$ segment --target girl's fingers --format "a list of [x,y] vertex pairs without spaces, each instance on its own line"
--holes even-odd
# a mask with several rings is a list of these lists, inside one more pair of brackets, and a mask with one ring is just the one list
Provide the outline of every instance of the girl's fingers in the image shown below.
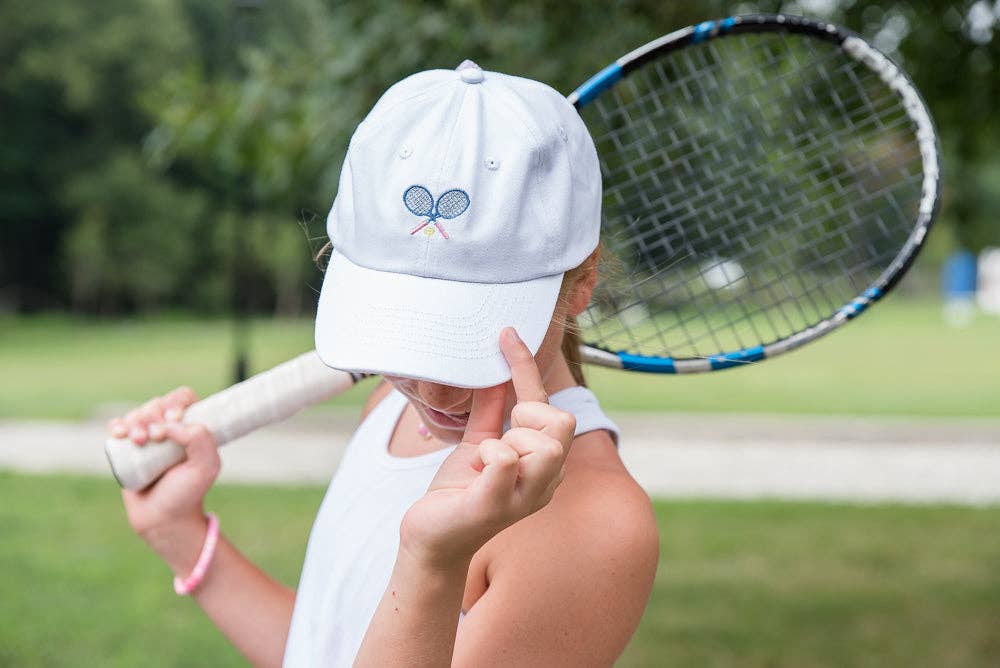
[[547,491],[562,469],[566,448],[559,440],[543,434],[533,429],[523,428],[513,428],[504,435],[503,440],[519,457],[519,485],[524,502],[533,510],[545,503],[539,503],[545,496]]
[[197,395],[190,387],[182,386],[171,391],[163,397],[163,402],[165,410],[164,415],[165,419],[169,421],[180,421],[185,409],[198,400]]
[[520,427],[534,429],[560,441],[568,447],[575,434],[576,420],[573,414],[554,407],[546,403],[532,402],[520,402],[512,409],[510,421],[512,428]]
[[[180,386],[163,397],[163,419],[167,422],[180,422],[186,408],[197,401],[197,396],[191,388],[186,386]],[[149,427],[149,435],[153,440],[162,441],[165,436],[165,427],[161,424],[154,424]]]
[[166,436],[166,431],[164,423],[158,422],[152,422],[147,429],[149,439],[156,442],[162,442]]
[[197,401],[197,396],[190,387],[182,386],[161,397],[155,397],[129,412],[122,418],[116,418],[108,421],[108,429],[114,438],[129,438],[140,446],[148,440],[161,441],[166,437],[166,430],[163,423],[167,421],[174,422],[180,421],[186,408]]
[[110,434],[115,438],[125,438],[128,434],[128,428],[122,418],[113,418],[107,422],[107,428]]
[[132,440],[137,445],[144,445],[149,437],[145,428],[138,424],[134,424],[129,427],[128,434],[128,438]]
[[155,421],[162,421],[165,407],[163,397],[156,397],[149,400],[140,407],[136,413],[136,419],[143,424],[148,424]]
[[537,364],[531,352],[512,327],[508,327],[501,332],[500,343],[502,351],[511,370],[511,377],[516,397],[518,402],[536,402],[547,403],[548,399]]
[[462,441],[478,445],[487,439],[495,439],[500,437],[503,427],[503,416],[506,400],[506,386],[502,384],[492,387],[476,390],[473,394],[472,408]]
[[158,423],[163,421],[163,409],[162,398],[155,397],[127,414],[124,419],[124,423],[127,430],[127,437],[138,445],[143,445],[149,438],[148,426],[152,423]]
[[485,440],[479,444],[479,454],[484,466],[480,474],[469,488],[483,497],[489,505],[502,511],[510,506],[510,501],[518,480],[519,464],[520,459],[516,451],[499,439],[492,438]]

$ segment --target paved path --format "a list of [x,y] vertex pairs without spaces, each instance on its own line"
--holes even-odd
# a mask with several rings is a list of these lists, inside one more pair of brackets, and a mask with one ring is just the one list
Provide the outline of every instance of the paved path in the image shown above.
[[[734,415],[693,416],[632,414],[614,415],[623,431],[622,456],[631,472],[651,495],[663,497],[769,498],[1000,504],[1000,421],[773,417]],[[314,412],[258,432],[224,449],[223,481],[293,484],[326,484],[335,468],[354,425],[355,411]],[[110,476],[102,445],[105,435],[102,422],[0,421],[0,468],[32,472],[81,472]]]

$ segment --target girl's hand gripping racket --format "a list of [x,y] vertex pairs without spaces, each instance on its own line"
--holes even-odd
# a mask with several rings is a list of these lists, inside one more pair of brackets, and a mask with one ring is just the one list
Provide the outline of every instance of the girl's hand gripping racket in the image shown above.
[[[184,412],[183,421],[204,424],[220,446],[268,424],[284,420],[303,408],[323,401],[345,391],[365,376],[331,369],[322,362],[314,351],[310,351],[226,389],[192,405]],[[113,472],[121,486],[128,489],[143,489],[160,477],[165,471],[185,458],[185,449],[169,441],[152,442],[139,446],[127,438],[106,440],[105,450]]]
[[[583,361],[626,370],[671,374],[712,371],[751,364],[791,351],[833,331],[866,311],[898,283],[923,245],[939,202],[939,146],[932,120],[918,92],[903,70],[861,37],[832,24],[785,15],[752,15],[709,21],[670,33],[625,55],[593,76],[567,98],[581,112],[598,148],[604,187],[602,238],[611,271],[597,285],[591,305],[581,318]],[[347,389],[357,377],[327,369],[314,353],[309,353],[190,407],[184,419],[205,423],[220,444]],[[140,448],[125,440],[108,442],[108,457],[123,486],[142,488],[184,455],[176,446],[152,444]],[[431,228],[465,210],[469,197],[455,189],[436,199],[425,187],[408,189],[403,203],[412,214],[427,218],[412,233]]]

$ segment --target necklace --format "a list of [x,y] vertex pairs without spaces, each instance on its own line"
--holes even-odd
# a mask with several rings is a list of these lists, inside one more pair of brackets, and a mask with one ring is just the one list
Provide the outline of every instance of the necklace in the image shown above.
[[423,422],[419,422],[417,429],[418,433],[426,440],[430,440],[433,436],[427,428]]

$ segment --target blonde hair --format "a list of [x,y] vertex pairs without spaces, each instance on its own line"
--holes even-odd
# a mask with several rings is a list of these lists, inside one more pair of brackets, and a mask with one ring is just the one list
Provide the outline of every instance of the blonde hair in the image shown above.
[[566,311],[566,315],[562,317],[563,334],[561,349],[574,379],[578,385],[586,387],[586,383],[580,351],[581,341],[581,333],[576,316],[568,312],[575,291],[580,289],[580,281],[589,273],[596,270],[603,247],[600,243],[593,253],[580,265],[565,272],[559,294],[558,302]]

